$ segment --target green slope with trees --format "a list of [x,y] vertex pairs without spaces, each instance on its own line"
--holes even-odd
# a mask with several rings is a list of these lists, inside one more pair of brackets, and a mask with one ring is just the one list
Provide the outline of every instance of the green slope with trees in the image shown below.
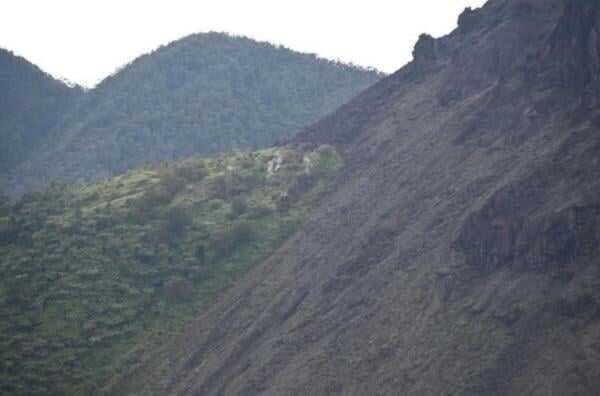
[[64,181],[92,180],[116,174],[136,166],[193,155],[267,147],[277,141],[284,139],[333,110],[379,79],[383,75],[375,71],[326,60],[266,43],[219,33],[208,33],[189,36],[141,57],[127,65],[86,94],[76,109],[59,126],[61,138],[52,150],[41,149],[33,159],[13,173],[9,187],[12,191],[27,185],[26,190],[55,180]]
[[19,57],[8,51],[0,48],[0,174],[8,172],[28,158],[31,148],[39,145],[42,141],[55,139],[55,126],[59,121],[74,105],[78,98],[82,97],[83,91],[80,87],[71,87],[47,74],[23,58]]
[[135,364],[148,351],[179,330],[200,309],[205,309],[217,293],[279,246],[300,224],[308,211],[329,188],[331,177],[342,164],[341,157],[330,146],[273,148],[245,154],[223,155],[207,159],[198,157],[175,163],[137,169],[123,175],[85,187],[52,185],[47,191],[27,194],[14,205],[0,204],[0,389],[0,394],[21,395],[94,394],[108,378]]

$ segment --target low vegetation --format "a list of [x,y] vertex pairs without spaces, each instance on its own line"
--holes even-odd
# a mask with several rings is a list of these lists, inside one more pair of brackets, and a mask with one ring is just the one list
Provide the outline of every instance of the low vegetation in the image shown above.
[[330,176],[341,165],[341,159],[332,148],[322,147],[312,150],[297,148],[277,148],[246,154],[241,153],[207,159],[195,158],[175,164],[137,170],[90,186],[52,186],[43,193],[28,194],[14,206],[2,204],[0,210],[0,314],[0,393],[15,395],[74,394],[93,394],[105,380],[123,367],[134,364],[144,352],[178,330],[219,291],[282,243],[296,228],[327,186]]

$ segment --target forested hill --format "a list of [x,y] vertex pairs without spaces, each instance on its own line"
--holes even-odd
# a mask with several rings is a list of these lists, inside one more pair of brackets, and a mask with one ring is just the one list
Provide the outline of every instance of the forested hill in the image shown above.
[[68,181],[89,180],[125,170],[141,164],[197,154],[264,147],[289,136],[333,110],[379,79],[382,75],[375,71],[321,59],[309,54],[303,54],[269,44],[219,33],[193,34],[137,59],[104,81],[87,95],[59,127],[62,137],[58,144],[50,151],[43,149],[36,154],[36,158],[13,174],[11,182],[13,188],[25,186],[35,187],[53,180]]
[[42,139],[52,133],[53,128],[58,121],[82,94],[83,90],[79,87],[70,87],[47,74],[23,58],[19,57],[4,49],[0,48],[0,173],[7,172],[25,159],[31,147],[39,145]]

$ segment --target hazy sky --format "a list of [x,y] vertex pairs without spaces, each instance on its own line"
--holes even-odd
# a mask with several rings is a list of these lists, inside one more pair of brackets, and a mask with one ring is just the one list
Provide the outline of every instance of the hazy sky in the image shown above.
[[56,77],[63,77],[89,87],[140,55],[188,34],[212,30],[229,32],[284,45],[298,51],[315,53],[321,56],[373,67],[388,72],[394,71],[411,59],[412,48],[419,34],[425,32],[438,36],[448,33],[455,27],[458,15],[466,6],[479,7],[485,0],[369,0],[365,1],[311,0],[282,1],[272,0],[145,0],[97,0],[1,0],[0,5],[0,45],[28,59]]

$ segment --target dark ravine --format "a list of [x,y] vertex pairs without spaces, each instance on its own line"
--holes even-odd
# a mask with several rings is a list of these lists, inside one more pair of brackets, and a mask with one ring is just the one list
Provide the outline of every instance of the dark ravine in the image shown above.
[[436,40],[423,35],[415,49],[415,60],[300,134],[293,143],[335,143],[344,153],[346,164],[335,189],[291,240],[220,298],[209,311],[199,315],[181,335],[112,383],[105,394],[140,395],[495,395],[594,395],[600,388],[600,116],[598,105],[600,82],[597,60],[600,5],[594,1],[526,0],[490,0],[482,9],[465,11],[455,32]]

